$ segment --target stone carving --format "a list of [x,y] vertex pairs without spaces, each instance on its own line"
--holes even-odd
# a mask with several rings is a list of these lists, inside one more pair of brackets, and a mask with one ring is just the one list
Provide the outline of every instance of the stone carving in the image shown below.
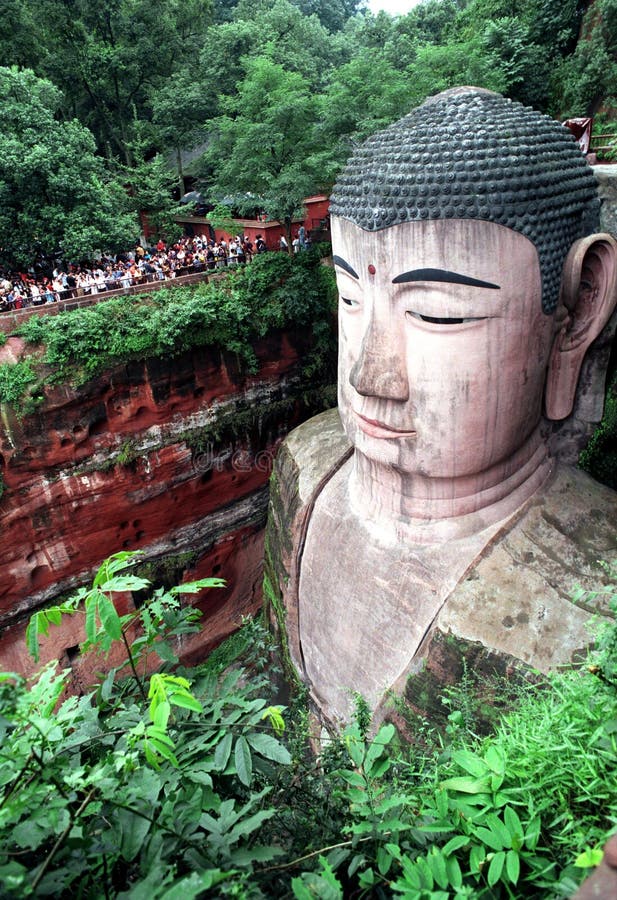
[[537,249],[543,278],[543,304],[546,312],[552,312],[558,301],[562,260],[575,239],[597,229],[599,206],[594,176],[568,130],[550,118],[486,90],[456,88],[433,97],[391,127],[369,139],[352,157],[335,187],[331,199],[331,214],[353,222],[366,231],[376,231],[402,222],[441,219],[478,219],[499,223],[528,237]]
[[340,295],[339,409],[344,435],[330,415],[301,427],[287,440],[279,459],[269,532],[273,573],[284,602],[291,655],[326,720],[347,720],[355,690],[380,714],[389,689],[404,691],[408,676],[425,664],[438,632],[481,644],[491,651],[543,668],[568,661],[589,640],[583,625],[590,614],[568,601],[568,587],[593,575],[594,560],[615,555],[616,496],[581,473],[557,466],[549,453],[542,412],[549,420],[564,420],[572,411],[580,369],[589,347],[609,321],[616,302],[617,244],[609,234],[596,234],[598,206],[593,175],[568,131],[547,117],[488,91],[463,87],[439,95],[357,149],[335,187],[331,204],[333,253]]

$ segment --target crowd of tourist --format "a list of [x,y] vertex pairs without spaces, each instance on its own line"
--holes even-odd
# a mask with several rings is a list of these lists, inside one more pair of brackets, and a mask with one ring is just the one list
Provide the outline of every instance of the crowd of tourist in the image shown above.
[[[238,235],[228,240],[213,241],[199,235],[194,237],[184,237],[168,246],[163,240],[148,249],[139,244],[132,251],[111,257],[105,256],[91,266],[73,264],[55,268],[51,275],[37,274],[34,270],[24,273],[8,273],[0,271],[0,312],[35,306],[117,290],[125,290],[135,285],[166,280],[189,274],[210,271],[249,262],[255,253],[263,253],[267,248],[262,236],[258,235],[254,243],[246,237]],[[297,236],[294,240],[294,251],[305,248],[308,244]],[[279,248],[286,251],[288,246],[285,238],[280,238]]]

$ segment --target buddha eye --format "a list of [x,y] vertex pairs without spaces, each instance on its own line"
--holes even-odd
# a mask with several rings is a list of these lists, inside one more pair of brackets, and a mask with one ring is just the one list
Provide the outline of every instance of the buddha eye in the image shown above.
[[431,324],[444,325],[457,325],[480,321],[487,317],[471,317],[467,318],[449,317],[434,317],[421,314],[411,310],[407,310],[407,315],[423,322]]
[[424,321],[430,323],[447,325],[450,324],[461,324],[466,320],[462,318],[443,318],[420,315],[419,317]]
[[359,303],[358,300],[353,299],[345,297],[341,295],[340,298],[343,304],[350,308],[358,307]]

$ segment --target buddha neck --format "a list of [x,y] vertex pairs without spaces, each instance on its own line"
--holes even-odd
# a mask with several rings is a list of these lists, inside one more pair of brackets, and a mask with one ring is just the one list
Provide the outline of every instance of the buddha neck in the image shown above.
[[349,481],[350,501],[353,509],[386,532],[393,530],[399,539],[429,542],[465,537],[491,526],[512,515],[538,490],[550,474],[551,464],[539,425],[513,456],[482,472],[456,478],[436,478],[402,472],[369,459],[356,449]]

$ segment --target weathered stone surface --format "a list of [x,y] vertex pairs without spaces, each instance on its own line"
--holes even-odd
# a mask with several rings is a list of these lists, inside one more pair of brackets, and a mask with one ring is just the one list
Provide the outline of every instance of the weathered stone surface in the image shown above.
[[499,710],[504,708],[517,692],[521,684],[529,681],[537,683],[539,676],[518,660],[504,653],[496,652],[480,643],[466,641],[452,634],[435,629],[427,639],[423,653],[414,667],[402,690],[401,702],[393,698],[386,705],[386,718],[394,722],[401,733],[411,742],[417,740],[416,728],[418,715],[432,724],[445,728],[452,706],[444,702],[448,688],[457,693],[459,704],[471,707],[468,711],[474,715],[475,726],[479,731],[489,730]]
[[31,481],[33,470],[51,474],[65,464],[87,463],[90,468],[101,468],[125,442],[139,435],[139,449],[159,446],[188,431],[214,424],[226,413],[233,413],[235,406],[259,401],[267,403],[284,396],[291,385],[281,385],[282,376],[294,377],[293,371],[305,344],[298,336],[294,347],[286,336],[279,334],[262,343],[256,350],[262,366],[256,376],[242,375],[236,358],[208,347],[173,359],[130,363],[90,381],[77,390],[65,384],[46,388],[44,408],[38,413],[20,420],[8,407],[3,409],[3,429],[0,439],[4,480],[9,489]]
[[[575,605],[569,597],[577,584],[590,590],[606,582],[597,560],[616,557],[617,499],[614,493],[579,471],[558,466],[545,485],[515,514],[497,525],[490,534],[475,534],[480,546],[469,549],[468,539],[437,544],[403,546],[391,541],[383,568],[375,573],[381,554],[380,538],[368,528],[364,543],[355,541],[347,510],[339,508],[340,534],[336,563],[343,575],[354,569],[359,587],[356,606],[336,610],[337,598],[322,597],[314,611],[303,610],[297,594],[303,576],[319,581],[319,572],[302,570],[310,515],[321,492],[339,478],[344,482],[349,449],[333,410],[297,428],[283,444],[273,472],[278,490],[271,495],[267,546],[275,590],[292,661],[327,719],[336,720],[349,715],[351,691],[359,690],[376,709],[378,718],[386,713],[388,688],[404,696],[409,682],[428,667],[435,685],[452,682],[452,673],[444,672],[437,649],[449,640],[469,648],[469,665],[486,665],[500,671],[528,666],[544,671],[575,660],[592,639],[587,627],[596,612],[606,613],[606,605]],[[414,611],[423,590],[432,594],[434,606],[420,622]],[[380,671],[387,680],[379,686],[366,678],[365,668]],[[328,675],[326,689],[320,671],[322,652],[327,655]],[[337,537],[322,534],[324,552]],[[365,570],[373,583],[382,584],[381,596],[374,593]],[[433,594],[434,578],[448,589]],[[376,651],[382,661],[377,670],[370,660]],[[320,688],[316,690],[310,676],[317,674]],[[424,579],[411,577],[424,571]],[[338,576],[328,571],[328,581]],[[305,483],[299,473],[308,472]]]
[[573,662],[593,638],[587,628],[593,613],[607,613],[606,598],[598,598],[596,603],[579,606],[572,603],[571,594],[578,584],[591,588],[605,582],[597,560],[615,558],[615,535],[617,531],[617,496],[582,472],[571,468],[558,468],[550,486],[534,498],[514,522],[510,522],[486,549],[472,571],[451,596],[434,623],[444,633],[452,632],[467,640],[494,647],[543,671]]
[[300,504],[305,504],[318,488],[323,475],[325,465],[331,467],[334,460],[343,459],[351,447],[349,440],[341,428],[338,409],[331,409],[307,421],[302,432],[294,429],[289,435],[285,443],[290,460],[295,460],[298,467],[298,500]]
[[[22,670],[24,664],[22,638],[28,613],[87,580],[106,556],[121,549],[141,549],[147,561],[185,555],[190,562],[178,569],[178,579],[191,580],[215,573],[229,581],[226,590],[211,591],[196,600],[204,612],[204,634],[186,641],[182,648],[183,659],[195,661],[236,627],[242,615],[254,610],[260,601],[263,536],[271,461],[283,435],[306,413],[300,367],[309,339],[307,335],[275,333],[255,346],[260,368],[253,376],[242,371],[235,357],[207,347],[172,359],[130,363],[102,375],[77,390],[66,384],[47,388],[44,404],[36,414],[21,418],[5,405],[0,432],[0,468],[5,489],[0,502],[2,541],[0,548],[0,667]],[[70,662],[80,682],[92,675],[81,671],[77,646],[82,637],[74,623],[52,637],[47,653]],[[18,358],[22,343],[12,338],[2,349],[5,360]]]
[[617,166],[605,164],[593,166],[593,171],[596,177],[598,184],[598,194],[601,202],[600,213],[600,226],[602,230],[610,233],[617,238]]
[[304,544],[308,522],[317,495],[334,470],[348,459],[352,448],[342,429],[337,409],[331,409],[307,421],[302,428],[294,430],[282,444],[276,457],[271,481],[270,498],[266,531],[265,564],[272,594],[269,606],[270,618],[274,629],[280,636],[286,662],[295,669],[287,674],[294,678],[303,668],[299,636],[298,603],[286,603],[285,597],[299,579],[299,556],[296,550]]

